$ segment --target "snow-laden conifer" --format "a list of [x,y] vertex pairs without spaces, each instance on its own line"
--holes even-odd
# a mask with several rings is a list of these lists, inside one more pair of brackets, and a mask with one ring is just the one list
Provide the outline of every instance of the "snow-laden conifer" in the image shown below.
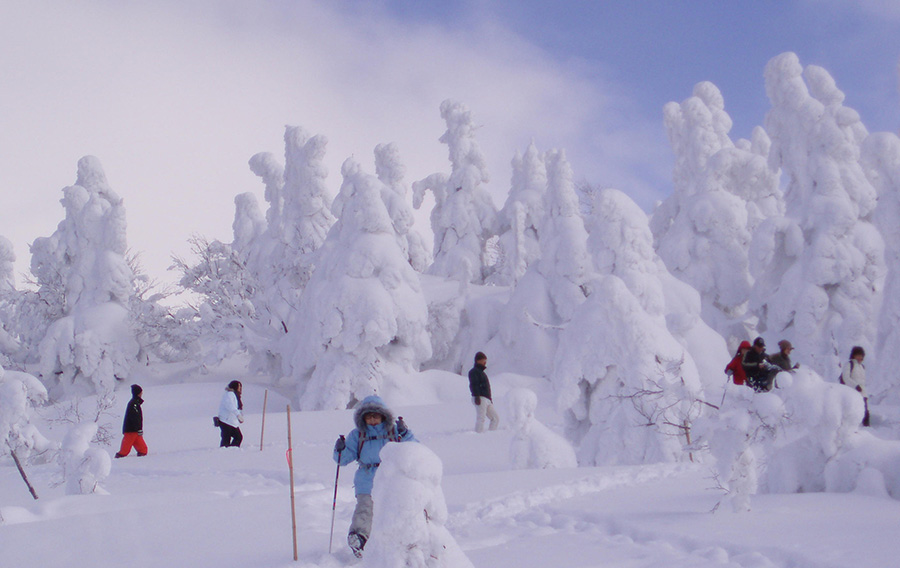
[[79,160],[76,184],[64,189],[63,205],[67,214],[53,235],[36,239],[32,247],[32,270],[43,297],[54,302],[61,316],[50,324],[39,346],[42,378],[54,397],[94,392],[102,396],[111,394],[117,379],[126,380],[140,350],[129,324],[129,303],[134,292],[133,281],[134,275],[126,260],[126,222],[123,200],[111,190],[98,158],[87,156]]
[[501,256],[490,282],[502,285],[513,285],[523,276],[528,266],[540,257],[540,238],[539,225],[544,213],[543,197],[547,187],[547,175],[543,157],[532,142],[522,156],[517,152],[512,161],[512,175],[510,191],[505,204],[498,214],[499,243]]
[[592,276],[593,268],[586,244],[588,236],[579,209],[579,205],[572,178],[572,170],[562,150],[548,152],[545,158],[548,184],[544,197],[540,242],[540,258],[532,263],[517,284],[501,314],[498,333],[490,348],[495,354],[491,359],[505,368],[534,375],[547,376],[558,341],[559,331],[573,316],[588,294],[584,284]]
[[748,261],[751,233],[761,220],[760,215],[779,214],[780,196],[777,174],[768,168],[765,152],[768,148],[765,132],[758,128],[754,131],[754,142],[744,140],[735,145],[728,135],[733,122],[725,111],[722,95],[712,82],[700,82],[694,88],[693,95],[681,103],[670,102],[664,107],[665,123],[676,160],[673,176],[674,192],[659,206],[651,221],[657,251],[673,275],[694,287],[701,293],[703,319],[720,333],[737,341],[748,336],[743,323],[752,284]]
[[900,222],[900,138],[893,133],[873,133],[866,138],[862,146],[861,162],[868,178],[877,191],[878,203],[874,215],[874,221],[884,239],[886,274],[881,307],[879,311],[876,348],[873,357],[867,360],[869,391],[878,396],[886,396],[893,402],[900,401],[900,382],[893,359],[893,354],[900,351]]
[[835,377],[853,345],[874,346],[878,295],[884,275],[883,240],[872,223],[877,194],[860,165],[860,144],[868,134],[855,111],[843,105],[844,96],[826,70],[816,66],[802,68],[796,54],[786,52],[770,60],[765,70],[766,90],[773,106],[766,116],[766,128],[771,138],[770,167],[781,168],[789,180],[784,194],[786,206],[785,218],[768,220],[755,232],[750,265],[756,279],[750,305],[759,317],[759,330],[772,336],[789,338],[810,366],[825,377]]
[[441,115],[447,126],[447,130],[439,140],[448,146],[451,171],[449,175],[441,173],[433,174],[422,180],[413,183],[414,207],[420,208],[426,191],[431,190],[435,199],[435,205],[431,215],[431,222],[434,235],[433,263],[426,273],[456,279],[468,279],[473,283],[483,283],[489,272],[484,259],[485,244],[496,232],[496,209],[483,185],[489,181],[485,159],[475,139],[475,125],[470,111],[464,104],[446,99],[441,106]]
[[338,218],[322,247],[318,264],[304,292],[302,308],[284,341],[284,353],[291,353],[292,373],[303,409],[330,409],[345,408],[368,395],[381,392],[387,376],[417,370],[420,363],[430,357],[431,347],[426,331],[427,309],[418,276],[398,244],[397,234],[381,196],[386,189],[377,178],[364,172],[356,161],[351,158],[343,162],[342,173],[344,179],[334,213]]
[[393,223],[394,229],[398,236],[398,244],[407,256],[412,267],[418,272],[424,272],[431,262],[431,255],[422,236],[413,228],[414,218],[411,203],[408,199],[409,189],[404,179],[406,169],[400,157],[399,149],[395,143],[378,144],[374,150],[376,175],[384,185],[383,199]]
[[524,388],[517,388],[509,392],[506,397],[506,405],[510,414],[510,420],[514,433],[510,445],[510,456],[513,467],[520,469],[532,468],[536,469],[569,468],[578,467],[575,451],[566,439],[543,424],[534,416],[538,402],[537,395],[531,390]]

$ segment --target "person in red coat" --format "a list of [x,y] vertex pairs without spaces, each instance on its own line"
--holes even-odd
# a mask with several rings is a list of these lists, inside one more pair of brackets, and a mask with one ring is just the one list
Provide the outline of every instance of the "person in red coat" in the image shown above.
[[742,363],[743,357],[751,348],[750,342],[745,340],[740,345],[735,356],[725,368],[725,373],[732,377],[734,384],[743,385],[746,383],[746,375]]

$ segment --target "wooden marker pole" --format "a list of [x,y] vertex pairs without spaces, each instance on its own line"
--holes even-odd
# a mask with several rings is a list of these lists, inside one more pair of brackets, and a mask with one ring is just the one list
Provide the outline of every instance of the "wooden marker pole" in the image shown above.
[[287,426],[288,446],[287,457],[289,468],[291,507],[292,528],[293,542],[293,557],[294,561],[298,561],[298,548],[296,526],[295,499],[294,482],[293,468],[292,449],[291,424],[291,410],[290,405],[287,405]]
[[262,413],[261,437],[260,444],[260,451],[264,450],[263,449],[265,422],[266,410],[268,389],[266,389],[264,395],[264,401]]

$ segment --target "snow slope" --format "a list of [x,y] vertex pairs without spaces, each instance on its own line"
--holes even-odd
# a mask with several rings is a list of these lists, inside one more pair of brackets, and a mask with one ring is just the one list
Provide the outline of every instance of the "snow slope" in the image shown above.
[[[750,513],[733,514],[728,506],[714,510],[722,494],[712,489],[707,467],[699,463],[533,470],[513,469],[510,456],[511,429],[503,400],[510,390],[523,386],[536,392],[540,402],[535,416],[554,431],[561,429],[561,419],[547,402],[551,399],[543,381],[508,373],[491,377],[502,422],[500,430],[479,435],[472,432],[474,417],[464,377],[432,371],[418,378],[418,394],[393,408],[443,463],[443,491],[449,510],[447,528],[475,567],[794,567],[895,566],[900,550],[895,528],[900,525],[900,502],[862,492],[838,494],[755,495]],[[263,397],[262,386],[245,384],[244,448],[220,449],[212,418],[229,373],[198,378],[157,371],[140,379],[145,395],[144,420],[150,455],[114,460],[105,495],[65,496],[63,486],[51,487],[56,465],[33,465],[28,471],[41,499],[33,501],[10,461],[0,462],[0,564],[5,568],[88,566],[93,568],[146,567],[340,567],[356,563],[344,541],[354,503],[351,466],[340,470],[333,554],[327,553],[336,467],[330,456],[334,439],[351,428],[351,411],[292,412],[299,560],[293,563],[286,441],[286,399],[269,390],[264,445],[259,447]],[[128,390],[118,390],[117,414],[110,418],[118,432]],[[67,429],[58,424],[40,424],[49,437],[60,439]],[[53,408],[41,410],[45,418],[55,416]]]

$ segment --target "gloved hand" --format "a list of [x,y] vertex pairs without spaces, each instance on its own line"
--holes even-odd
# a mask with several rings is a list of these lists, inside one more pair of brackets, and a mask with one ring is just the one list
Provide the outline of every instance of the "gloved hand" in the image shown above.
[[346,448],[345,439],[343,435],[341,435],[337,440],[334,447],[334,451],[339,453],[341,452]]
[[398,436],[402,437],[406,435],[409,431],[409,430],[402,417],[398,417],[396,424],[396,429]]

